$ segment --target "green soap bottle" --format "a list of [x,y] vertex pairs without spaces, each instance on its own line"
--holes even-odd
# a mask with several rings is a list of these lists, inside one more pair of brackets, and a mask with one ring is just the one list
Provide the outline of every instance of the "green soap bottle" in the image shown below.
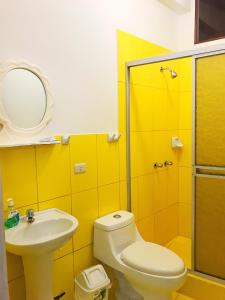
[[19,213],[14,207],[14,203],[12,198],[9,198],[8,201],[8,217],[5,222],[4,225],[5,223],[5,228],[10,229],[8,228],[16,227],[14,226],[18,225],[20,219],[19,214]]

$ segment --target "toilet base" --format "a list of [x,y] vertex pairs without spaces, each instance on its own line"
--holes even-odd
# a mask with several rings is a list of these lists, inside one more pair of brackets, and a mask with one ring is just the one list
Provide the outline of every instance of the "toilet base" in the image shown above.
[[140,295],[134,289],[130,284],[122,273],[116,270],[114,270],[114,273],[118,283],[118,287],[115,291],[115,294],[116,300],[144,300],[144,298]]
[[155,291],[146,290],[148,291],[143,290],[139,291],[139,289],[134,286],[131,285],[124,275],[124,274],[114,269],[114,273],[118,283],[118,287],[115,291],[115,294],[116,300],[172,300],[172,295],[170,294],[160,294]]
[[146,293],[143,291],[142,290],[142,295],[144,300],[172,300],[172,295],[162,295],[154,292],[148,291]]

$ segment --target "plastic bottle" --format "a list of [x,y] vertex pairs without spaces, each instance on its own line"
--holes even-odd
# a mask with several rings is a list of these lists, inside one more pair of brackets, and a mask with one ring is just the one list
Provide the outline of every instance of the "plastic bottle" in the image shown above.
[[7,228],[11,228],[16,226],[17,225],[18,225],[20,219],[19,212],[15,209],[14,204],[14,202],[12,198],[9,198],[8,201],[8,217],[5,222],[5,227]]

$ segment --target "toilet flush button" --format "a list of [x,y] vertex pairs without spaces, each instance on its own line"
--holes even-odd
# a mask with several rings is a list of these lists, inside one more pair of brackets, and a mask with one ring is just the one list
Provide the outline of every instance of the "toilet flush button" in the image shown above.
[[119,214],[116,214],[112,216],[114,217],[112,218],[117,218],[115,219],[120,218],[123,217]]

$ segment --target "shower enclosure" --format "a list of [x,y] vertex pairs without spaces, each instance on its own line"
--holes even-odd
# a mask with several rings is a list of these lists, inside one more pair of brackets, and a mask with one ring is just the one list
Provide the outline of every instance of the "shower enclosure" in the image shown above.
[[[192,184],[186,192],[192,195],[191,203],[192,209],[191,234],[190,238],[192,246],[191,259],[190,271],[200,276],[224,283],[225,277],[225,44],[196,50],[153,57],[129,62],[126,67],[126,95],[127,181],[128,209],[134,212],[138,211],[139,216],[136,220],[140,227],[153,226],[157,233],[170,231],[176,231],[177,224],[182,222],[183,217],[189,213],[185,211],[188,205],[183,205],[182,200],[183,195],[176,190],[176,185],[182,185],[189,171],[192,172]],[[177,103],[180,105],[179,110],[183,110],[192,117],[192,130],[184,127],[181,131],[176,123]],[[171,140],[174,136],[179,137],[185,149],[171,149]],[[159,101],[168,101],[167,123],[162,126],[164,104]],[[161,118],[161,124],[156,126],[137,118],[144,116],[147,120]],[[186,79],[183,67],[187,60],[190,64],[191,72]],[[157,236],[153,241],[163,244],[170,245],[169,240]],[[186,109],[185,102],[190,93],[192,104],[192,111]],[[182,80],[189,81],[192,92],[184,88]],[[148,114],[149,109],[156,106],[153,102],[159,103],[156,110]],[[137,201],[142,201],[143,207],[137,208]],[[136,199],[136,190],[140,191],[138,196],[146,199]],[[142,101],[144,106],[141,110],[137,101]],[[192,131],[192,141],[187,135]],[[179,243],[180,249],[186,245]],[[186,248],[180,253],[189,252]],[[152,235],[148,234],[149,240],[152,240]],[[167,202],[163,203],[166,194]],[[161,224],[158,217],[161,213]],[[133,125],[137,120],[139,125]],[[150,107],[148,100],[152,103]],[[171,233],[168,237],[175,235]]]
[[225,279],[225,87],[224,83],[225,77],[225,54],[216,54],[195,56],[193,67],[195,71],[195,106],[195,135],[193,151],[194,162],[194,176],[193,176],[195,207],[193,255],[194,261],[194,267],[196,271],[212,276],[219,279]]

